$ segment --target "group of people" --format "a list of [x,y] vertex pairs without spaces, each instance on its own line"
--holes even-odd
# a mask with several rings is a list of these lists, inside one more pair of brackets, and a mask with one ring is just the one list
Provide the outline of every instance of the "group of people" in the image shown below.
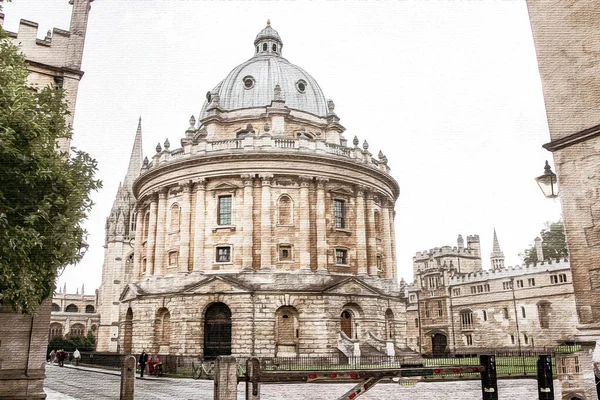
[[[53,349],[50,353],[48,361],[52,364],[56,361],[60,367],[64,367],[64,361],[69,357],[68,353],[61,349],[57,351]],[[70,360],[75,359],[75,365],[78,365],[78,363],[81,358],[81,354],[77,348],[76,348],[72,355],[72,359],[71,357]]]
[[163,371],[162,367],[162,363],[159,358],[157,354],[147,354],[143,349],[138,360],[138,364],[140,368],[140,377],[144,377],[144,372],[147,364],[148,368],[148,374],[154,374],[158,376],[162,376]]

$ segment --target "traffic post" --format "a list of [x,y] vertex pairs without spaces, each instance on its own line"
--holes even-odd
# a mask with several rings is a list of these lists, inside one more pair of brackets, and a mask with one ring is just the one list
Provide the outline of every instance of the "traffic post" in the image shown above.
[[537,362],[537,372],[538,392],[540,400],[554,400],[553,380],[552,369],[552,355],[539,355]]
[[480,355],[480,364],[485,368],[481,372],[482,400],[498,400],[497,372],[496,367],[496,361],[494,355]]

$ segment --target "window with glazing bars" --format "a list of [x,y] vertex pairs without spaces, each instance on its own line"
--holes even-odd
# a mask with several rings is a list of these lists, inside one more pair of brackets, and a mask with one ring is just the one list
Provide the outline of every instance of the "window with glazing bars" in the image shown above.
[[232,205],[232,196],[219,196],[218,217],[218,225],[231,225]]
[[344,201],[345,200],[341,200],[335,199],[334,202],[334,220],[335,228],[345,228]]
[[336,258],[336,264],[341,265],[346,265],[347,263],[347,250],[337,249],[335,250]]
[[216,261],[219,262],[230,262],[231,258],[231,247],[227,246],[228,247],[217,247],[217,256]]

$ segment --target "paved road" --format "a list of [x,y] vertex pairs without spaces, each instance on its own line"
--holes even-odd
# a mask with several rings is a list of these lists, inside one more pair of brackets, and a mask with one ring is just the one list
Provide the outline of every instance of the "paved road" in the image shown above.
[[[48,365],[45,386],[48,400],[88,400],[119,399],[120,376],[92,371]],[[401,400],[405,399],[450,400],[481,400],[481,389],[479,381],[464,381],[462,382],[428,383],[419,383],[413,386],[402,386],[390,383],[377,385],[359,400]],[[213,400],[213,382],[188,379],[150,378],[148,379],[136,379],[135,388],[135,398],[141,400],[168,399]],[[353,386],[346,384],[282,384],[261,386],[261,400],[335,400]],[[499,400],[537,400],[537,384],[535,380],[522,379],[520,380],[499,380]],[[239,384],[238,400],[244,400],[244,386]],[[555,398],[561,398],[560,387],[555,380]]]

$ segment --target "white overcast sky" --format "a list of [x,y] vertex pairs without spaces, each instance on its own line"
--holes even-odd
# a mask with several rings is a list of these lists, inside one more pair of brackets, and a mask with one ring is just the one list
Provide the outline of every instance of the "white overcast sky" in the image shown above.
[[[412,258],[415,252],[445,245],[455,246],[457,235],[480,234],[484,268],[488,268],[494,226],[508,265],[520,264],[519,254],[537,237],[545,222],[560,219],[560,203],[545,199],[533,179],[543,172],[544,161],[552,156],[540,146],[549,140],[539,74],[525,1],[294,1],[98,0],[92,3],[82,68],[86,72],[80,84],[75,116],[73,145],[90,153],[99,163],[99,176],[105,187],[94,195],[95,206],[86,225],[90,249],[81,264],[65,269],[58,284],[67,283],[69,293],[84,283],[88,294],[100,285],[105,226],[119,183],[124,177],[139,116],[142,116],[144,152],[150,158],[157,143],[169,138],[173,150],[184,135],[190,115],[198,116],[205,96],[231,69],[253,56],[253,40],[269,19],[284,41],[283,56],[315,77],[326,97],[333,100],[350,144],[354,136],[368,140],[373,155],[383,150],[402,191],[396,205],[396,236],[399,276],[412,282]],[[38,22],[40,39],[53,27],[68,29],[71,10],[67,0],[15,0],[4,5],[5,29],[17,32],[19,18]]]

